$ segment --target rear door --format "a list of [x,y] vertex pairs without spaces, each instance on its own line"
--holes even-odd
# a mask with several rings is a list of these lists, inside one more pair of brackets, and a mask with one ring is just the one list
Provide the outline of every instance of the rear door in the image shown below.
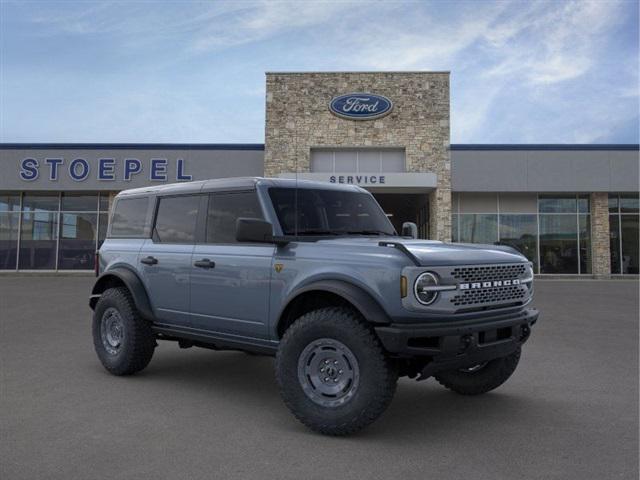
[[238,217],[253,218],[264,218],[256,191],[236,191],[209,194],[205,228],[204,243],[197,244],[192,254],[191,285],[191,318],[193,327],[210,332],[216,332],[236,337],[268,338],[268,321],[269,295],[274,245],[259,243],[238,243],[235,238],[236,221]]
[[152,307],[159,323],[185,326],[189,326],[189,286],[192,256],[194,248],[199,205],[202,195],[181,195],[175,196],[158,197],[155,220],[152,230],[152,238],[146,240],[140,252],[138,259]]

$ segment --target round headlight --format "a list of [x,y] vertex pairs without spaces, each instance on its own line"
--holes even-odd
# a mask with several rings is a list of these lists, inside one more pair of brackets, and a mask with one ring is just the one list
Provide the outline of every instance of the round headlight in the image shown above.
[[434,274],[428,272],[420,274],[416,280],[414,286],[414,292],[417,299],[422,305],[430,305],[435,301],[438,295],[438,291],[430,288],[438,285],[438,279]]

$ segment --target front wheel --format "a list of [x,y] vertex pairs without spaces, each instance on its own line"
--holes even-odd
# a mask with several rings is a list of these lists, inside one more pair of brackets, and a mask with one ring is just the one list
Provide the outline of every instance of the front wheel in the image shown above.
[[441,372],[434,375],[435,379],[442,385],[455,392],[464,395],[479,395],[490,391],[502,385],[513,373],[518,365],[522,349],[518,348],[515,352],[507,356],[495,359],[488,362],[461,369]]
[[344,308],[323,308],[303,315],[285,332],[276,357],[276,377],[283,400],[298,420],[314,431],[330,435],[347,435],[362,429],[377,419],[389,405],[395,392],[397,381],[397,368],[386,356],[373,332],[363,323],[354,311]]

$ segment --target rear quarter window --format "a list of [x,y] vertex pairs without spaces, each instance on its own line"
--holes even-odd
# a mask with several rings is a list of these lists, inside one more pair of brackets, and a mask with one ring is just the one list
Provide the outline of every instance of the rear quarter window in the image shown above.
[[140,197],[138,198],[130,198],[118,199],[114,206],[114,211],[111,220],[111,225],[109,233],[109,237],[141,238],[149,236],[149,228],[148,213],[150,197]]

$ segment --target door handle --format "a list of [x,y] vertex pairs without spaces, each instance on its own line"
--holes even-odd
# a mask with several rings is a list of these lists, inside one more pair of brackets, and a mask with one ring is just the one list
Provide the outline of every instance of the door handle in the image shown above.
[[148,256],[140,260],[141,263],[148,265],[154,265],[158,263],[158,261],[155,257],[151,256]]
[[194,266],[199,268],[203,268],[207,269],[211,268],[215,268],[215,262],[211,261],[208,259],[201,259],[203,260],[196,261],[194,262]]

